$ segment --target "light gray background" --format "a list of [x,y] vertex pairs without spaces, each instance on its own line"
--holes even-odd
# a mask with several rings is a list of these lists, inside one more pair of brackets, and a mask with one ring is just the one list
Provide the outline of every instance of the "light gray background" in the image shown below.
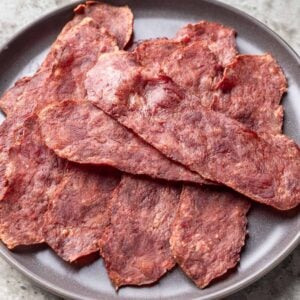
[[[223,0],[223,2],[230,4],[246,12],[255,17],[277,32],[282,37],[300,54],[300,0]],[[287,259],[271,272],[256,283],[236,294],[227,298],[226,300],[295,300],[300,298],[300,245]],[[0,47],[16,32],[25,25],[35,20],[50,11],[63,5],[74,2],[71,0],[0,0]],[[10,267],[4,260],[0,258],[0,300],[15,300],[19,299],[42,300],[58,300],[58,298],[49,294],[34,286],[24,277]]]

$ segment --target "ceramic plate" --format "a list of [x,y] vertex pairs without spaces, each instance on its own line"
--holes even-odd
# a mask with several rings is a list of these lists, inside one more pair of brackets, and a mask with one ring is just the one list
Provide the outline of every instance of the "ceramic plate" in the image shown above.
[[[242,253],[241,261],[236,271],[203,290],[198,289],[178,268],[169,273],[156,284],[149,287],[136,288],[130,287],[122,288],[117,295],[109,280],[101,259],[88,266],[81,268],[75,268],[64,262],[45,246],[33,248],[25,251],[8,251],[5,246],[0,245],[0,252],[10,263],[42,287],[65,298],[80,299],[212,299],[226,296],[250,284],[268,272],[287,256],[297,245],[300,240],[300,209],[282,213],[273,210],[260,205],[254,205],[249,215],[249,236],[247,244]],[[180,26],[203,19],[220,22],[233,27],[238,31],[237,41],[240,52],[256,54],[270,52],[279,62],[288,78],[289,90],[283,101],[285,112],[284,132],[300,144],[300,76],[299,59],[287,44],[279,38],[276,34],[256,20],[241,12],[226,5],[214,1],[180,0],[171,1],[165,0],[130,0],[126,1],[112,1],[113,4],[128,4],[134,12],[135,18],[135,40],[146,39],[158,37],[173,37]],[[10,41],[0,54],[1,75],[0,80],[0,90],[1,94],[21,76],[32,74],[37,68],[63,26],[72,16],[73,3],[46,16],[29,26]]]

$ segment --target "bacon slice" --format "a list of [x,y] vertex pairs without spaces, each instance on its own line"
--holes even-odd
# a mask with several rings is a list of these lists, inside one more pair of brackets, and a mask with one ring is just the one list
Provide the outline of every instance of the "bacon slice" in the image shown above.
[[[300,187],[297,183],[300,172],[299,150],[296,144],[284,136],[277,136],[261,137],[240,123],[221,114],[203,106],[197,98],[188,95],[168,78],[164,77],[158,77],[154,78],[143,73],[143,69],[136,63],[132,54],[120,52],[100,57],[97,64],[88,74],[86,84],[88,99],[116,119],[125,126],[131,129],[148,142],[170,158],[184,164],[204,177],[226,185],[256,201],[284,210],[292,208],[298,205],[300,201]],[[109,81],[99,74],[99,66],[103,66],[101,72],[106,73],[108,65],[111,76]],[[118,83],[110,81],[113,74],[117,75]],[[124,73],[124,65],[131,65]]]
[[100,241],[100,252],[104,260],[110,278],[117,289],[121,286],[128,285],[143,285],[155,282],[169,270],[175,266],[175,262],[171,253],[169,245],[170,232],[172,223],[175,215],[179,200],[180,188],[151,180],[138,178],[124,175],[122,180],[115,192],[112,202],[111,213],[111,222]]

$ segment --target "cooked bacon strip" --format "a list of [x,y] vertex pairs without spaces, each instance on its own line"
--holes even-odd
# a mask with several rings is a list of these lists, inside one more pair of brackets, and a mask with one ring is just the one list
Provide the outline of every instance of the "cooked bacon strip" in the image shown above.
[[[300,187],[297,179],[300,174],[300,155],[297,145],[284,136],[278,135],[263,138],[240,123],[221,114],[203,106],[197,98],[188,95],[168,78],[164,77],[153,77],[143,73],[143,69],[135,61],[134,55],[122,52],[102,56],[95,67],[88,73],[86,84],[88,99],[116,119],[125,126],[131,129],[145,140],[167,156],[187,166],[206,178],[222,183],[249,197],[254,200],[285,211],[296,206],[300,203]],[[110,75],[109,80],[100,75],[109,71]],[[117,76],[119,82],[111,81],[112,76]],[[125,73],[123,67],[127,65]]]
[[143,285],[152,283],[158,280],[169,270],[175,266],[175,262],[171,253],[169,245],[170,232],[172,223],[178,206],[180,192],[180,188],[151,180],[128,176],[124,176],[113,197],[111,211],[111,222],[100,241],[100,252],[104,260],[110,278],[117,289],[121,286],[128,285]]

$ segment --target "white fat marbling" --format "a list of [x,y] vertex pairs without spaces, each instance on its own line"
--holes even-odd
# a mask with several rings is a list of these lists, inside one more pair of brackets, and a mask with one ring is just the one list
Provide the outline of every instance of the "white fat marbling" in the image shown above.
[[[300,0],[223,0],[223,2],[234,6],[246,12],[255,17],[277,32],[282,37],[300,54]],[[262,279],[244,290],[227,298],[227,300],[296,300],[300,299],[300,247],[298,247],[287,259]],[[0,0],[0,47],[12,37],[12,35],[22,27],[50,11],[65,4],[75,2],[71,0]],[[0,300],[17,300],[21,299],[40,300],[57,300],[58,298],[49,294],[34,286],[25,278],[7,264],[4,260],[0,258]]]

